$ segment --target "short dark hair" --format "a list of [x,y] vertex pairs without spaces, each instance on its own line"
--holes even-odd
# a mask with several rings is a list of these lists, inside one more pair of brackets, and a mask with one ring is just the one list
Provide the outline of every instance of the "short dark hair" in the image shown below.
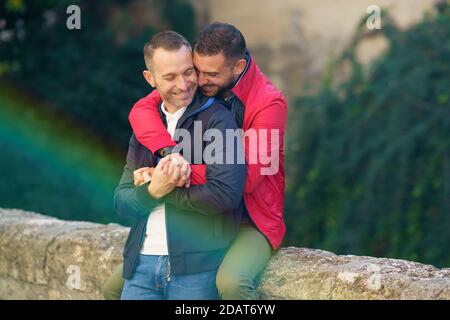
[[210,24],[201,30],[194,44],[194,51],[201,55],[208,56],[216,55],[222,52],[226,59],[239,59],[244,58],[246,47],[246,42],[241,32],[237,28],[230,24],[218,22]]
[[177,32],[169,30],[170,31],[166,31],[160,32],[154,35],[145,45],[143,50],[145,63],[148,69],[150,69],[151,63],[155,49],[162,48],[169,51],[179,50],[182,46],[186,46],[190,50],[192,50],[189,41]]

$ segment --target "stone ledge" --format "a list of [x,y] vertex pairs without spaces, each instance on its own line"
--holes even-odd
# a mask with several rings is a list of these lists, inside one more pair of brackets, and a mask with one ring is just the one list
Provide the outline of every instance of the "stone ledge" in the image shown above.
[[[12,209],[0,209],[0,299],[102,299],[101,290],[102,286],[122,259],[122,251],[129,229],[116,224],[105,225],[87,222],[65,221],[35,213]],[[440,269],[433,266],[403,260],[357,256],[339,256],[327,251],[292,247],[287,247],[279,250],[269,263],[261,279],[258,291],[262,299],[450,299],[450,268]],[[73,272],[79,271],[80,283],[74,282]]]

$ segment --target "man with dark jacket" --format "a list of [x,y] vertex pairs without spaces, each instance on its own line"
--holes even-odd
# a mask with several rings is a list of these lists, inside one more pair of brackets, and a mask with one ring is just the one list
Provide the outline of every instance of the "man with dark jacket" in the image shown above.
[[[192,61],[190,44],[180,34],[169,31],[156,34],[144,48],[144,54],[148,71],[144,71],[144,78],[158,90],[163,102],[158,105],[159,116],[170,136],[181,145],[182,157],[175,153],[162,159],[140,144],[133,134],[131,138],[125,168],[114,198],[117,212],[122,215],[136,217],[136,222],[130,231],[124,250],[123,276],[126,280],[121,299],[217,299],[216,277],[217,269],[239,229],[243,207],[242,195],[245,183],[246,165],[238,159],[243,152],[241,141],[220,144],[215,140],[204,138],[212,133],[226,137],[226,130],[236,130],[237,126],[233,116],[220,100],[206,97],[197,91],[197,78]],[[189,186],[186,158],[194,165],[205,165],[206,184]]]

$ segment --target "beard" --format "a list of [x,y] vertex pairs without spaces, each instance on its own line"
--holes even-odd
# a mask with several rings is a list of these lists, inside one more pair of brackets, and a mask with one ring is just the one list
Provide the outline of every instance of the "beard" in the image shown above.
[[212,95],[205,94],[204,87],[216,87],[217,89],[217,91],[211,96],[216,96],[221,98],[225,98],[228,94],[230,90],[234,87],[235,84],[235,80],[233,79],[229,79],[229,80],[226,84],[222,86],[214,85],[213,86],[209,85],[205,85],[201,87],[200,88],[200,89],[204,95],[210,96]]
[[228,83],[222,87],[219,87],[219,89],[217,95],[222,98],[225,98],[229,93],[234,86],[235,84],[235,82],[232,78],[229,83]]

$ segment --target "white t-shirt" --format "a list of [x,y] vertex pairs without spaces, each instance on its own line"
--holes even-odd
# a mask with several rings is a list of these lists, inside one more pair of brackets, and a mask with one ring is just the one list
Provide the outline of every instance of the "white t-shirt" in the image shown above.
[[[145,238],[140,253],[144,255],[168,255],[167,237],[165,219],[165,205],[163,204],[156,207],[150,212],[148,220]],[[161,107],[161,108],[166,117],[167,125],[167,130],[173,139],[176,126],[178,121],[187,109],[187,107],[183,107],[174,113],[170,113],[165,110],[164,102]]]

